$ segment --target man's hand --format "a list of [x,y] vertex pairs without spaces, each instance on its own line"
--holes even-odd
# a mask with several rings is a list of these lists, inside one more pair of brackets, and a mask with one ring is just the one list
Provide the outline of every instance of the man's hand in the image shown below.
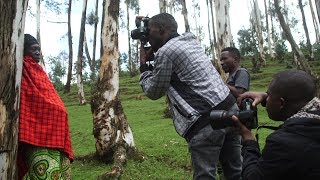
[[232,118],[233,123],[234,125],[239,131],[244,141],[247,140],[255,140],[255,137],[254,136],[248,128],[240,122],[240,121],[237,117],[233,115]]
[[254,100],[253,101],[252,106],[255,107],[260,103],[262,103],[263,107],[265,104],[265,102],[268,96],[267,93],[259,92],[246,92],[242,94],[237,98],[237,99],[238,104],[241,104],[242,100],[246,98],[250,98]]
[[153,50],[151,47],[147,49],[143,47],[145,46],[143,45],[145,44],[141,43],[140,50],[140,65],[145,64],[146,64],[146,60],[147,61],[153,60],[154,57]]

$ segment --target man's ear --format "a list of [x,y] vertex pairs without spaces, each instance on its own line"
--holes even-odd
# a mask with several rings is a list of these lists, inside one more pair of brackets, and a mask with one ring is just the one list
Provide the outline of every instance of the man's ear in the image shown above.
[[283,109],[285,107],[286,103],[285,99],[281,97],[279,100],[280,102],[280,109]]

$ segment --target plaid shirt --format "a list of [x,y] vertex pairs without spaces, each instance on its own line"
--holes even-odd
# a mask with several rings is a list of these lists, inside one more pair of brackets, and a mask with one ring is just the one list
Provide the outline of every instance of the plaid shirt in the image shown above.
[[146,96],[154,100],[163,96],[167,93],[170,101],[170,105],[174,118],[174,125],[179,135],[184,136],[193,123],[199,118],[200,113],[192,107],[181,97],[179,92],[171,85],[172,81],[172,74],[175,73],[182,82],[209,104],[212,108],[214,107],[225,99],[229,93],[229,90],[214,67],[202,48],[196,40],[194,35],[190,33],[185,33],[180,36],[174,38],[170,40],[155,53],[154,66],[153,71],[146,71],[141,74],[140,79],[140,84]]
[[19,127],[19,142],[23,142],[37,146],[51,148],[56,148],[61,150],[67,154],[70,159],[75,158],[72,151],[68,120],[68,115],[65,106],[54,88],[47,75],[43,70],[43,68],[30,57],[25,55],[24,59],[21,86],[20,108]]

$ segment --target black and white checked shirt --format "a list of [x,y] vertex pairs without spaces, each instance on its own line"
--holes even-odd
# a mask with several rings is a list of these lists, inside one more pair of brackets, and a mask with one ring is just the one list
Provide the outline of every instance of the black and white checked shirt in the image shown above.
[[181,82],[185,83],[192,91],[199,95],[209,104],[214,107],[225,99],[229,93],[229,90],[214,67],[202,48],[197,41],[195,37],[192,33],[185,33],[170,40],[155,53],[154,64],[154,69],[151,71],[145,71],[140,76],[140,84],[146,96],[154,100],[158,99],[166,94],[168,95],[170,102],[170,107],[173,112],[174,124],[176,131],[183,137],[187,131],[191,126],[199,117],[200,113],[188,104],[171,85],[173,72],[177,75]]

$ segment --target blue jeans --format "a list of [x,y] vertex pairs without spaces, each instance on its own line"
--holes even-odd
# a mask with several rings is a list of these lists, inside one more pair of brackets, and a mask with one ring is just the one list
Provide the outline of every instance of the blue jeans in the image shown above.
[[242,162],[241,149],[241,136],[237,133],[230,127],[222,129],[213,130],[210,124],[201,129],[190,141],[189,144],[189,150],[191,153],[192,164],[194,170],[193,179],[197,180],[216,179],[216,167],[218,162],[220,161],[224,174],[225,178],[228,180],[237,180],[241,179]]

